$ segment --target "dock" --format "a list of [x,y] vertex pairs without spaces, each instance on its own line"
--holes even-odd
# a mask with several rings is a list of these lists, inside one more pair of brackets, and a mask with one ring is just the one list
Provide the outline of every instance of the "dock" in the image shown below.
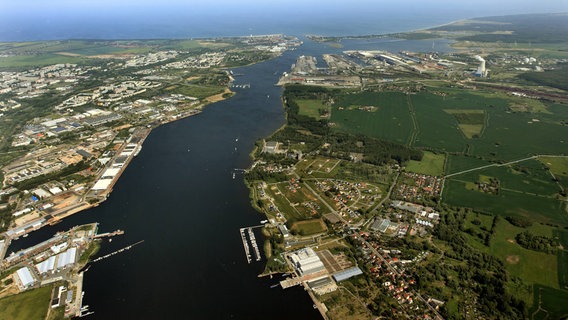
[[245,228],[241,228],[240,231],[241,236],[247,260],[247,261],[250,265],[252,259],[251,258],[250,251],[247,239],[246,238],[245,231],[244,233]]
[[[256,261],[261,261],[261,255],[253,230],[255,228],[259,228],[265,226],[262,224],[260,225],[240,228],[240,233],[246,257],[249,264],[252,262],[252,257],[250,248],[252,246],[255,256]],[[248,232],[249,239],[245,236]],[[250,247],[249,245],[249,241],[250,239]]]
[[142,240],[135,243],[120,249],[113,252],[97,258],[92,261],[92,263],[94,263],[103,260],[119,253],[121,253],[132,248],[133,247],[144,242],[144,240]]
[[293,278],[288,278],[282,281],[280,281],[280,286],[284,289],[285,289],[296,286],[302,283],[302,279],[299,277],[291,277]]
[[124,233],[124,231],[119,229],[113,232],[109,232],[95,235],[94,238],[96,239],[106,237],[112,237],[118,235],[123,235]]

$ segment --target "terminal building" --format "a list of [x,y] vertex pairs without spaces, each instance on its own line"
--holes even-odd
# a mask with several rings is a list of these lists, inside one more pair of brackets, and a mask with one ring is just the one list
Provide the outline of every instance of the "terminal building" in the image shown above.
[[289,256],[300,276],[312,274],[325,270],[325,266],[317,255],[314,250],[308,247],[297,251],[293,253]]

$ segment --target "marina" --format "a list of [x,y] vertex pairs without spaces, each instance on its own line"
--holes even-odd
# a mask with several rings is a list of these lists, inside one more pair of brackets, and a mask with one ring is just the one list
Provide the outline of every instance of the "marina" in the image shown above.
[[[250,248],[252,246],[254,252],[255,258],[257,262],[262,260],[261,254],[253,230],[255,228],[263,227],[263,225],[258,225],[256,226],[240,228],[240,233],[246,257],[249,264],[252,262],[252,257]],[[248,232],[248,240],[246,235]],[[245,230],[247,231],[245,234]],[[249,245],[250,242],[250,246]]]

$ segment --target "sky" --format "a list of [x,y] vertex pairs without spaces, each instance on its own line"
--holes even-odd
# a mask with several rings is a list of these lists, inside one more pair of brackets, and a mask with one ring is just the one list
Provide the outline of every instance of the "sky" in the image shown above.
[[333,11],[338,12],[344,11],[353,12],[365,10],[375,11],[381,8],[389,10],[419,10],[435,8],[444,11],[460,12],[467,15],[470,11],[473,14],[484,13],[508,14],[542,12],[568,12],[568,0],[477,0],[473,1],[465,0],[366,0],[236,0],[210,0],[206,1],[184,0],[46,0],[0,0],[0,16],[12,15],[14,13],[29,13],[46,11],[50,12],[57,11],[63,12],[102,13],[114,10],[125,12],[133,11],[152,11],[175,12],[179,10],[186,10],[204,12],[230,13],[235,11],[240,12],[270,12],[275,9],[291,12],[310,10],[317,10],[325,12]]
[[[302,25],[303,30],[311,30],[315,32],[342,35],[357,33],[376,34],[388,29],[389,23],[396,23],[401,30],[427,27],[460,19],[487,16],[531,13],[568,12],[568,0],[371,0],[161,0],[0,0],[0,41],[35,40],[76,37],[89,38],[101,35],[119,38],[136,37],[143,31],[134,29],[141,28],[148,37],[169,37],[239,35],[243,33],[262,33],[263,28],[272,33],[286,33],[294,30],[294,25]],[[185,29],[184,33],[173,31],[176,27]]]

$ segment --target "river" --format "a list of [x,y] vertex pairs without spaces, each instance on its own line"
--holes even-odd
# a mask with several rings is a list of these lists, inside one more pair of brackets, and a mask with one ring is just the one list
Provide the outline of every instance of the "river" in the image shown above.
[[[251,163],[249,155],[256,141],[269,135],[284,123],[283,109],[280,100],[282,89],[274,85],[300,54],[335,53],[352,48],[390,50],[429,50],[433,41],[398,41],[382,40],[345,40],[349,48],[338,49],[308,41],[298,50],[288,52],[273,60],[233,70],[236,84],[250,83],[250,89],[235,89],[236,95],[229,99],[211,105],[198,115],[167,124],[153,130],[144,143],[142,151],[131,163],[120,178],[108,200],[97,207],[77,214],[56,225],[33,232],[29,237],[13,242],[10,252],[31,245],[78,224],[100,222],[100,232],[123,229],[125,234],[103,243],[99,256],[140,240],[146,241],[126,252],[94,264],[84,276],[85,303],[95,312],[89,319],[317,319],[321,317],[301,287],[286,289],[269,287],[282,279],[257,278],[263,267],[262,263],[247,264],[238,228],[257,224],[264,218],[250,206],[247,189],[239,173],[233,178],[233,168],[247,168]],[[448,49],[445,42],[436,50]]]

